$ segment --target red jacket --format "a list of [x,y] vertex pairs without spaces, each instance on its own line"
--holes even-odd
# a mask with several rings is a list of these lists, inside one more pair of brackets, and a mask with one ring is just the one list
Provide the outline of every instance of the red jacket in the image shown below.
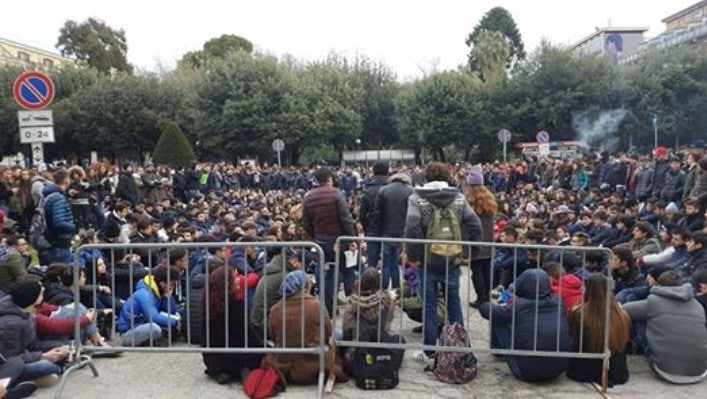
[[[50,318],[51,313],[58,310],[58,306],[53,305],[43,302],[37,309],[35,313],[37,334],[40,338],[48,336],[65,335],[72,335],[74,332],[74,318],[64,318],[60,319],[54,318]],[[83,329],[90,324],[90,320],[85,316],[80,317],[80,328]]]
[[582,303],[582,281],[577,276],[570,274],[564,274],[560,280],[551,279],[551,288],[552,292],[560,297],[569,312],[576,306]]

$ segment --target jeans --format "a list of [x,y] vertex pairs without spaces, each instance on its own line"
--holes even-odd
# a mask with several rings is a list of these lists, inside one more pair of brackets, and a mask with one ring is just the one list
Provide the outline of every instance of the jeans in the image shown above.
[[18,380],[18,382],[31,381],[48,375],[61,373],[61,368],[56,364],[46,360],[41,360],[34,362],[30,363],[26,363],[23,371]]
[[0,365],[0,379],[9,378],[10,380],[8,387],[14,386],[18,379],[22,374],[25,367],[24,361],[19,357],[16,356],[7,358],[5,362]]
[[[58,319],[73,319],[76,313],[74,309],[63,306],[58,309],[56,314],[51,318]],[[98,333],[98,329],[95,322],[91,322],[82,332],[83,339],[86,339]],[[82,317],[86,314],[87,310],[83,304],[77,304],[78,312]],[[48,339],[66,339],[66,337],[61,337],[57,336],[55,337],[51,337]]]
[[63,248],[53,247],[45,251],[46,261],[46,265],[53,263],[61,263],[70,264],[71,253],[69,248]]
[[[367,249],[367,267],[377,267],[377,264],[381,256],[381,242],[366,241]],[[377,235],[367,235],[367,237],[377,237]]]
[[400,253],[401,243],[386,243],[383,244],[383,255],[382,278],[382,285],[383,289],[387,289],[392,279],[392,288],[398,288],[401,286],[400,281],[400,270],[398,260]]
[[136,326],[132,329],[122,334],[122,346],[140,346],[144,344],[149,344],[151,340],[153,342],[162,338],[162,329],[158,324],[154,323],[147,323]]
[[[431,255],[425,268],[418,268],[417,270],[419,281],[423,282],[423,298],[424,302],[423,306],[423,325],[424,345],[435,346],[438,335],[438,322],[437,317],[438,295],[440,287],[444,290],[445,294],[447,313],[447,323],[464,323],[460,300],[459,286],[460,284],[460,270],[459,266],[453,264],[453,261]],[[428,355],[432,355],[433,351],[425,351]]]
[[342,243],[339,252],[339,270],[336,270],[335,262],[336,260],[336,254],[334,251],[334,243],[326,243],[318,242],[324,252],[325,258],[325,262],[330,264],[325,273],[323,285],[320,280],[320,271],[318,266],[316,272],[317,284],[319,288],[320,296],[322,292],[321,287],[324,286],[324,301],[330,316],[332,317],[335,305],[336,293],[339,287],[335,287],[335,273],[338,273],[341,278],[339,281],[343,281],[346,296],[352,293],[355,280],[355,267],[349,268],[345,268],[344,249],[348,243]]

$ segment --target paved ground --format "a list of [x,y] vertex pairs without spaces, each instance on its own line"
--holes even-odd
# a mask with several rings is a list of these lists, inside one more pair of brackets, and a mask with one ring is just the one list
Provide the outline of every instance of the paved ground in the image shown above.
[[[95,359],[100,376],[94,379],[88,369],[79,370],[70,377],[62,398],[72,399],[92,399],[98,396],[105,399],[148,398],[188,399],[245,398],[240,383],[220,386],[208,379],[203,373],[203,364],[199,354],[145,354],[131,353],[116,359]],[[442,384],[422,371],[422,367],[413,360],[411,351],[407,351],[400,373],[400,384],[396,389],[388,391],[365,391],[357,389],[352,382],[337,385],[333,393],[324,395],[329,398],[361,399],[374,397],[378,399],[453,398],[602,398],[592,384],[580,384],[572,381],[563,376],[550,383],[538,384],[527,384],[514,379],[504,363],[487,354],[479,354],[479,373],[477,378],[469,384],[458,386]],[[629,365],[631,376],[628,383],[609,390],[609,397],[624,398],[658,398],[693,399],[704,397],[707,390],[707,383],[690,386],[675,386],[664,383],[654,378],[642,357],[635,356],[630,358]],[[469,325],[474,347],[488,347],[488,324],[474,312],[469,312]],[[280,397],[309,399],[315,397],[315,387],[291,387]],[[409,333],[415,323],[404,317],[401,322],[408,342],[420,342],[421,335]],[[39,391],[35,398],[52,398],[56,388]],[[400,326],[400,319],[396,319],[394,325],[396,329]]]

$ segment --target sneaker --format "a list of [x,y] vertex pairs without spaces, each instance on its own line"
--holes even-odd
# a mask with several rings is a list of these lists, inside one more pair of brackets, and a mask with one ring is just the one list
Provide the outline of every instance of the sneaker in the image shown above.
[[434,364],[434,358],[427,356],[424,351],[416,351],[414,352],[413,353],[413,357],[415,361],[426,366],[428,366],[432,367]]
[[38,389],[36,384],[30,381],[26,381],[18,384],[12,388],[8,389],[5,396],[2,398],[7,399],[20,399],[25,398],[30,396]]
[[57,384],[59,380],[59,378],[57,374],[51,374],[35,379],[34,382],[38,388],[46,388],[51,387]]

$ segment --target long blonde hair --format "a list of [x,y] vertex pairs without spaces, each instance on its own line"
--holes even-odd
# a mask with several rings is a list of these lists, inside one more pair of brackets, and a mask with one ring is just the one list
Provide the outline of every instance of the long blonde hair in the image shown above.
[[464,194],[467,201],[477,214],[477,215],[482,216],[495,215],[498,210],[498,205],[493,194],[491,192],[485,185],[467,185]]

